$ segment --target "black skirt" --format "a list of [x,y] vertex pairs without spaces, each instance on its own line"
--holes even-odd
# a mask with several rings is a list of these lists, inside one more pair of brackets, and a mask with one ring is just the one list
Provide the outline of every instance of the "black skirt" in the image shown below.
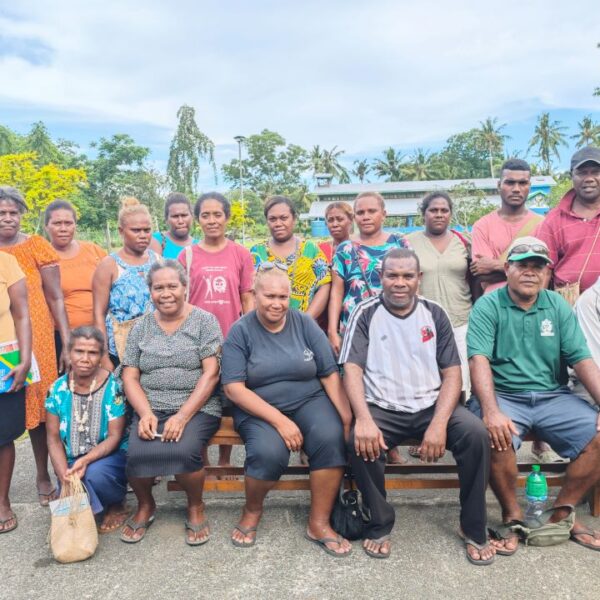
[[[202,452],[210,439],[216,432],[220,425],[220,418],[199,411],[187,424],[179,442],[163,442],[157,438],[153,440],[141,440],[138,435],[139,416],[134,414],[129,437],[126,472],[128,477],[151,477],[190,473],[203,469]],[[174,414],[158,411],[153,411],[158,420],[157,433],[162,433],[165,423]]]
[[8,393],[0,393],[0,446],[10,443],[19,438],[25,432],[25,387],[20,390],[21,391]]

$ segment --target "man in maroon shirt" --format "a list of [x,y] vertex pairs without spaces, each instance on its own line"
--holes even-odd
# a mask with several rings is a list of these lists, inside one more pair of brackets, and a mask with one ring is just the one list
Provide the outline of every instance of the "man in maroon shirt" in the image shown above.
[[550,256],[554,263],[553,283],[555,289],[574,283],[579,283],[581,292],[592,286],[600,275],[600,148],[588,146],[575,153],[571,160],[571,172],[573,188],[565,195],[557,206],[549,212],[545,220],[540,224],[535,235],[547,243],[550,251]]

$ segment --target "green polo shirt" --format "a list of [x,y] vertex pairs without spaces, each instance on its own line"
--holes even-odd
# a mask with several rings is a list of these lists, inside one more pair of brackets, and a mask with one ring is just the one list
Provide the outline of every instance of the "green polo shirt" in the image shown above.
[[568,382],[567,365],[571,366],[584,359],[592,357],[572,308],[558,293],[545,290],[540,291],[537,301],[527,312],[512,302],[506,286],[478,299],[470,315],[467,338],[468,358],[479,354],[488,358],[493,374],[495,387],[498,391],[513,392],[536,391],[552,391]]

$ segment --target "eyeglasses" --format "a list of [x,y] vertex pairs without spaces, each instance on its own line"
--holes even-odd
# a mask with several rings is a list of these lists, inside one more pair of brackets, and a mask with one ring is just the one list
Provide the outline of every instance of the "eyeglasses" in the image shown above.
[[272,262],[268,261],[262,263],[258,266],[257,271],[262,272],[269,271],[275,268],[277,268],[283,271],[288,272],[288,267],[280,262]]
[[549,251],[545,246],[537,244],[521,244],[514,247],[510,252],[509,256],[516,254],[523,254],[529,252],[533,252],[537,254],[541,254],[547,257],[549,256]]

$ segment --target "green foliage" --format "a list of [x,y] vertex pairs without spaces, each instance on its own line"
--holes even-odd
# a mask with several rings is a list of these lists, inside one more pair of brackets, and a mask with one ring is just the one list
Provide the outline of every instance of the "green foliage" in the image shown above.
[[439,164],[438,155],[422,148],[417,148],[404,165],[402,169],[404,179],[417,181],[432,180],[439,179],[442,172]]
[[375,159],[372,165],[372,170],[378,178],[388,182],[401,181],[403,178],[403,164],[404,156],[398,151],[394,150],[392,146],[383,151],[383,158]]
[[560,201],[564,196],[572,187],[572,182],[569,173],[557,178],[557,185],[552,187],[550,193],[547,198],[547,204],[550,208],[554,208]]
[[35,153],[37,157],[36,162],[39,167],[50,163],[57,164],[61,163],[61,154],[59,150],[52,140],[44,123],[40,121],[33,124],[29,133],[24,140],[24,151]]
[[[451,179],[485,178],[489,176],[489,158],[487,149],[481,145],[481,131],[475,128],[452,136],[447,140],[445,147],[439,155],[439,161],[444,178]],[[493,156],[499,156],[496,152]]]
[[450,188],[449,193],[453,200],[453,212],[452,219],[454,224],[467,228],[473,225],[478,219],[494,210],[494,205],[486,200],[485,192],[475,188],[471,183],[464,183]]
[[0,125],[0,155],[12,154],[16,154],[22,151],[24,147],[23,141],[23,137],[13,131],[7,127]]
[[600,124],[593,121],[591,115],[587,115],[578,123],[579,131],[577,134],[569,136],[576,141],[576,147],[579,148],[590,145],[600,145]]
[[505,141],[510,137],[501,132],[506,126],[506,124],[499,125],[497,118],[488,117],[485,121],[480,122],[480,127],[478,131],[479,145],[487,151],[490,171],[490,177],[494,178],[494,159],[503,155]]
[[371,172],[371,168],[367,160],[364,159],[360,160],[354,160],[354,167],[351,173],[358,179],[360,183],[364,183],[366,181],[366,176]]
[[536,149],[536,156],[542,161],[545,175],[550,175],[552,172],[552,156],[560,161],[560,155],[559,150],[560,146],[567,146],[566,137],[564,133],[567,127],[562,126],[559,121],[550,121],[550,114],[547,112],[541,114],[538,118],[534,133],[529,144],[528,150]]
[[[265,129],[259,134],[255,134],[247,137],[245,142],[247,158],[242,160],[242,165],[244,180],[244,185],[263,197],[279,193],[288,195],[304,185],[303,175],[309,167],[309,157],[307,152],[299,146],[292,144],[288,144],[280,134]],[[237,158],[222,167],[225,181],[235,185],[239,185],[240,175],[240,166]]]
[[339,149],[335,145],[331,150],[321,149],[319,145],[315,145],[311,151],[310,156],[310,164],[313,172],[313,176],[317,174],[329,174],[341,184],[346,183],[350,183],[350,176],[347,169],[341,164],[339,159],[346,151]]
[[198,128],[195,118],[195,109],[187,105],[182,105],[177,112],[178,126],[171,143],[167,168],[167,179],[172,189],[192,196],[196,194],[202,160],[207,161],[212,167],[216,184],[217,180],[216,167],[214,157],[214,142]]

